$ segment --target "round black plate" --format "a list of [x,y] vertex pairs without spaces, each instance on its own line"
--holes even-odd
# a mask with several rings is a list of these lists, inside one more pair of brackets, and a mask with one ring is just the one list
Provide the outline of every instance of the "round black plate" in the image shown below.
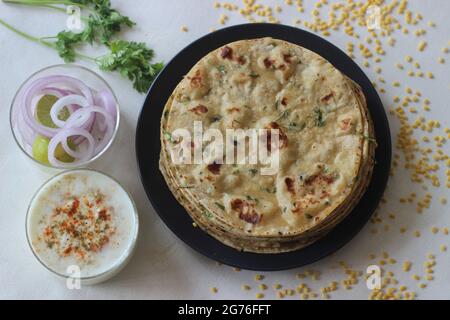
[[[221,263],[245,269],[267,271],[288,269],[305,265],[316,261],[336,251],[353,238],[369,219],[377,206],[387,183],[391,159],[391,143],[390,132],[386,115],[381,101],[370,81],[356,63],[342,51],[327,41],[311,33],[293,27],[271,24],[245,24],[229,27],[209,34],[197,40],[185,48],[170,61],[155,81],[148,93],[138,121],[136,136],[136,147],[137,159],[144,188],[154,208],[166,225],[183,241],[197,251]],[[271,37],[285,40],[300,45],[317,53],[326,59],[361,86],[366,97],[375,128],[378,145],[376,152],[376,163],[371,182],[364,196],[354,210],[324,238],[305,248],[293,252],[276,254],[258,254],[241,252],[222,244],[198,228],[193,228],[191,218],[176,200],[168,188],[158,168],[160,149],[160,120],[165,103],[176,86],[197,61],[216,48],[234,41],[262,37]]]

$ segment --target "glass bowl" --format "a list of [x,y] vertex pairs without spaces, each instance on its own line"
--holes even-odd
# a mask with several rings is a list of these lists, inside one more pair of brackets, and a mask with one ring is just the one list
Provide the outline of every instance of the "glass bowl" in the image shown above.
[[[51,178],[40,187],[32,198],[28,207],[25,224],[27,240],[30,248],[35,257],[45,268],[58,277],[66,279],[67,286],[79,279],[81,284],[90,285],[106,281],[121,271],[132,257],[138,237],[139,223],[137,208],[131,196],[121,185],[117,180],[99,171],[88,169],[74,169],[64,171]],[[108,223],[113,230],[106,243],[98,249],[93,249],[88,244],[96,242],[84,242],[83,235],[88,235],[87,239],[94,239],[92,235],[92,227],[96,230],[108,230],[100,228],[96,221],[102,218],[100,207],[105,208],[114,207],[109,219],[104,218],[104,223]],[[85,195],[98,193],[105,203],[98,207],[92,207],[87,204],[71,213],[72,209],[67,212],[59,208],[71,208],[71,202],[65,207],[70,199],[79,199],[80,203],[87,200],[98,201]],[[80,227],[79,221],[85,221],[91,213],[94,226]],[[80,242],[85,246],[84,255],[78,254],[76,247]],[[67,226],[66,232],[58,233],[62,225]],[[47,230],[51,230],[53,237],[45,238]],[[66,190],[75,190],[69,197]],[[69,234],[76,234],[71,239]],[[70,249],[66,256],[66,248]]]
[[[59,64],[44,68],[34,73],[26,80],[21,84],[12,101],[10,112],[10,125],[15,141],[24,154],[35,163],[44,168],[61,169],[70,169],[83,167],[87,166],[99,158],[110,148],[114,141],[118,131],[120,120],[120,111],[117,99],[112,89],[104,79],[94,72],[82,66],[71,64]],[[69,76],[80,80],[95,92],[106,91],[110,92],[114,100],[116,115],[115,125],[111,138],[106,145],[91,158],[74,164],[68,162],[67,164],[56,166],[36,160],[32,153],[32,146],[26,140],[21,132],[26,130],[20,130],[18,116],[22,101],[24,92],[30,83],[42,77],[60,75]],[[27,140],[35,141],[36,135],[25,125],[31,137]]]

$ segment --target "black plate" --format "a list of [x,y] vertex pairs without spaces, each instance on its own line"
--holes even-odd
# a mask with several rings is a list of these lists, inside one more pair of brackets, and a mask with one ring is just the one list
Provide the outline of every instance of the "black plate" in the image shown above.
[[[185,48],[170,61],[152,85],[147,96],[138,121],[136,136],[136,147],[137,159],[144,188],[154,208],[166,225],[183,241],[197,251],[215,260],[225,264],[246,269],[267,271],[288,269],[305,265],[316,261],[334,252],[351,240],[370,218],[380,200],[387,183],[391,160],[391,143],[390,132],[386,115],[381,101],[370,81],[356,63],[342,51],[327,41],[309,32],[288,26],[269,24],[244,24],[223,29],[207,35],[197,40]],[[185,210],[176,200],[168,188],[158,168],[160,149],[160,120],[165,103],[176,86],[197,61],[216,48],[234,41],[261,37],[272,37],[285,40],[307,48],[319,54],[360,85],[363,89],[374,124],[378,146],[376,150],[376,163],[371,181],[365,194],[357,206],[344,220],[322,239],[307,247],[293,252],[276,254],[258,254],[241,252],[224,245],[198,228],[194,228],[190,217]]]

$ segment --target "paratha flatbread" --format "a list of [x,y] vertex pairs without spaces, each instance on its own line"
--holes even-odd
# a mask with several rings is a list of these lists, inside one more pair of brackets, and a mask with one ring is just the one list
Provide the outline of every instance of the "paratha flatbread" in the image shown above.
[[[213,51],[198,62],[176,88],[167,103],[161,121],[161,141],[162,145],[160,167],[171,190],[199,226],[221,241],[238,249],[256,252],[279,252],[293,250],[319,239],[344,218],[358,202],[370,180],[375,146],[372,124],[365,100],[360,88],[322,57],[304,48],[281,40],[263,38],[235,42]],[[173,141],[170,133],[177,129],[185,129],[193,134],[193,121],[201,121],[204,130],[212,128],[220,130],[225,138],[227,129],[277,129],[280,133],[280,166],[275,175],[261,175],[262,164],[218,164],[217,160],[201,164],[174,164],[170,158],[170,151],[184,141]]]

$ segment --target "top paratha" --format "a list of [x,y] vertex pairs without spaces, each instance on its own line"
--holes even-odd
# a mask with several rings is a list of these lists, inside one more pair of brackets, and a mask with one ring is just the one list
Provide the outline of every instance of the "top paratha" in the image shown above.
[[162,157],[167,159],[169,152],[179,141],[172,141],[170,133],[182,127],[193,133],[193,121],[202,121],[203,129],[216,128],[225,135],[225,129],[272,128],[280,131],[280,166],[278,172],[271,176],[261,175],[261,165],[240,165],[207,163],[175,165],[169,161],[161,161],[171,178],[167,179],[172,188],[179,189],[186,202],[182,204],[192,213],[189,203],[194,206],[197,215],[207,213],[212,225],[221,226],[235,235],[250,235],[254,237],[272,237],[295,236],[317,228],[334,213],[345,214],[355,196],[360,197],[361,192],[355,193],[359,184],[367,182],[368,169],[363,167],[373,165],[367,161],[373,149],[368,142],[371,137],[371,126],[364,99],[359,87],[323,58],[307,49],[281,40],[264,38],[234,42],[212,52],[197,63],[175,89],[165,108],[161,123]]

